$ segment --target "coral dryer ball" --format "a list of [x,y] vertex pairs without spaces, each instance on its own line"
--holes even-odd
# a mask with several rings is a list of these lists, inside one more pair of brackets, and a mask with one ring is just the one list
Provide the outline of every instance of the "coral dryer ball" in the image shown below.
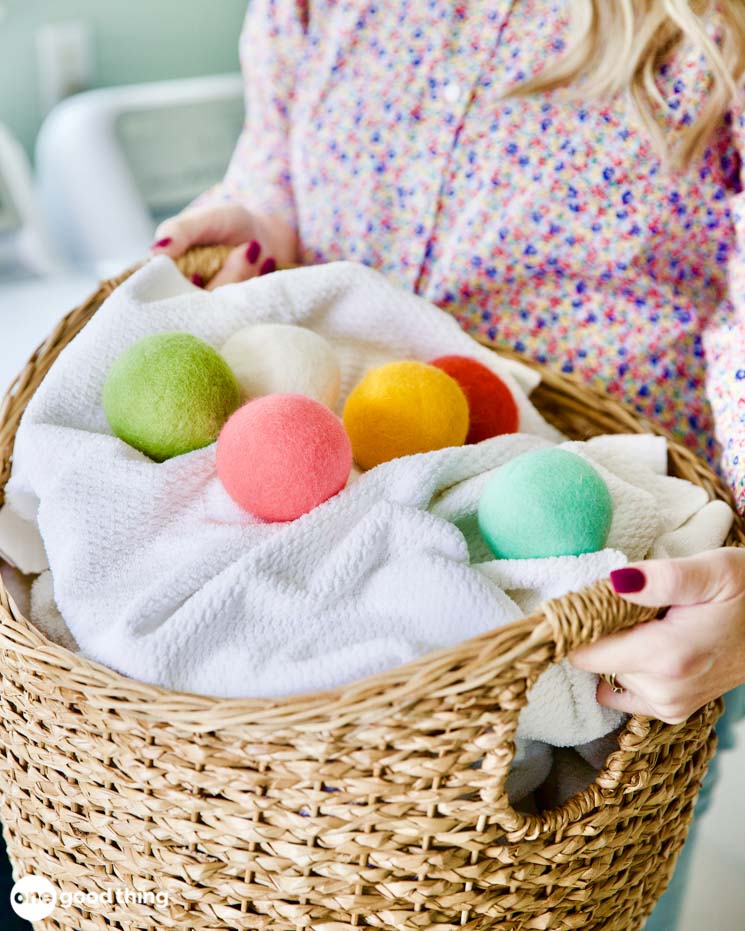
[[390,362],[368,371],[348,396],[343,413],[344,423],[351,439],[355,460],[365,470],[395,458],[463,444],[468,432],[469,416],[467,399],[457,382],[439,368],[417,361]]
[[466,443],[475,443],[499,435],[517,432],[519,419],[517,405],[511,392],[505,383],[487,367],[473,358],[457,355],[447,355],[434,360],[430,363],[450,375],[460,386],[467,398],[470,415],[470,424]]
[[104,385],[102,399],[107,420],[116,436],[158,462],[204,447],[215,441],[226,420],[240,404],[240,389],[232,371],[219,353],[205,342],[186,332],[169,332],[146,336],[129,347],[114,361]]
[[226,491],[240,507],[263,520],[273,522],[294,520],[338,493],[346,485],[352,466],[352,451],[350,442],[338,417],[318,401],[299,394],[273,394],[252,400],[237,410],[224,426],[217,443],[217,474]]
[[246,398],[253,398],[273,393],[304,394],[333,409],[338,401],[340,382],[339,364],[331,345],[320,335],[306,328],[293,325],[267,323],[247,326],[233,334],[222,347],[221,353],[233,370]]
[[515,458],[496,470],[484,488],[479,504],[478,519],[480,530],[491,550],[498,558],[521,559],[576,555],[598,551],[604,548],[610,528],[613,514],[612,499],[605,483],[597,471],[584,459],[565,450],[552,448],[528,452]]

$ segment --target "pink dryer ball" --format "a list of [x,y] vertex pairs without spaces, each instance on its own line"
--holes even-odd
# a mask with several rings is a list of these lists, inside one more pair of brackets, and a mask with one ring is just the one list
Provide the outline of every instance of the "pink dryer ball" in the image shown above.
[[248,402],[232,415],[222,429],[217,442],[216,460],[218,477],[229,495],[243,509],[265,521],[274,522],[294,520],[338,493],[347,483],[352,466],[352,450],[350,441],[338,417],[318,401],[300,394],[270,394]]

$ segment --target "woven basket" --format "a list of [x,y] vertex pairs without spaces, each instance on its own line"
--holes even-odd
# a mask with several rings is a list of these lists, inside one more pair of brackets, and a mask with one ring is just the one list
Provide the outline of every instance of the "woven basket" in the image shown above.
[[[715,744],[713,729],[722,701],[709,703],[681,726],[633,716],[595,782],[559,808],[535,816],[512,809],[504,790],[518,717],[529,687],[546,667],[580,645],[655,615],[626,603],[604,582],[544,605],[542,612],[411,664],[330,692],[280,700],[225,700],[174,693],[133,681],[51,643],[24,619],[0,584],[1,709],[5,725],[0,810],[16,878],[30,873],[50,878],[62,893],[140,892],[122,904],[59,906],[36,929],[314,929],[329,931],[351,928],[571,929],[629,931],[640,928],[667,884],[687,832],[694,802]],[[547,418],[573,439],[608,432],[661,432],[621,404],[542,367],[543,381],[532,399]],[[63,319],[16,380],[0,411],[0,502],[10,468],[14,436],[24,407],[53,361],[124,277],[104,284],[87,302]],[[728,501],[726,488],[690,451],[670,443],[671,471]],[[209,278],[225,256],[220,249],[201,249],[181,260],[182,270]],[[729,543],[745,545],[739,520]]]

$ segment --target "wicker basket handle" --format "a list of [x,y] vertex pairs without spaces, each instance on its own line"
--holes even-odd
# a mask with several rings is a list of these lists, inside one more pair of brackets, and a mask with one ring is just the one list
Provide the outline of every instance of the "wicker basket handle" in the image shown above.
[[[553,663],[562,662],[574,649],[593,643],[602,637],[657,618],[662,609],[631,604],[616,594],[608,580],[602,580],[580,591],[545,602],[536,614],[510,626],[530,625],[530,630],[512,648],[499,654],[500,667],[517,670],[511,696],[502,704],[486,739],[491,744],[485,755],[482,768],[490,773],[491,786],[482,792],[482,798],[489,802],[510,843],[555,831],[575,821],[600,803],[602,794],[616,796],[643,786],[650,777],[644,766],[641,770],[633,750],[616,755],[612,766],[605,765],[592,785],[557,808],[534,815],[516,811],[509,802],[506,786],[514,755],[519,716],[534,682]],[[659,722],[642,716],[634,716],[635,741],[641,739]]]
[[212,246],[194,246],[175,260],[179,269],[186,278],[190,279],[194,274],[199,274],[207,283],[221,269],[232,249],[227,246],[216,245]]
[[604,636],[632,627],[642,622],[652,620],[659,616],[660,608],[635,605],[618,596],[608,580],[603,580],[578,592],[568,594],[560,598],[548,601],[543,605],[544,633],[549,632],[554,645],[554,662],[559,662],[575,649],[592,643]]
[[[199,274],[207,283],[221,269],[233,247],[219,245],[211,246],[194,246],[181,256],[175,260],[177,265],[184,276],[189,279],[195,274]],[[277,270],[285,270],[298,267],[297,265],[280,265]]]

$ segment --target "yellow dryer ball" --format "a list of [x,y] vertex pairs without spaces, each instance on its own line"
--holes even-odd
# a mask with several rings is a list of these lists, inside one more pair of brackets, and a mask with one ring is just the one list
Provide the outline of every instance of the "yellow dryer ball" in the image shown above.
[[469,429],[469,408],[464,392],[453,378],[434,366],[416,361],[391,362],[368,371],[349,395],[343,411],[344,424],[352,443],[354,459],[365,470],[395,458],[464,444]]

